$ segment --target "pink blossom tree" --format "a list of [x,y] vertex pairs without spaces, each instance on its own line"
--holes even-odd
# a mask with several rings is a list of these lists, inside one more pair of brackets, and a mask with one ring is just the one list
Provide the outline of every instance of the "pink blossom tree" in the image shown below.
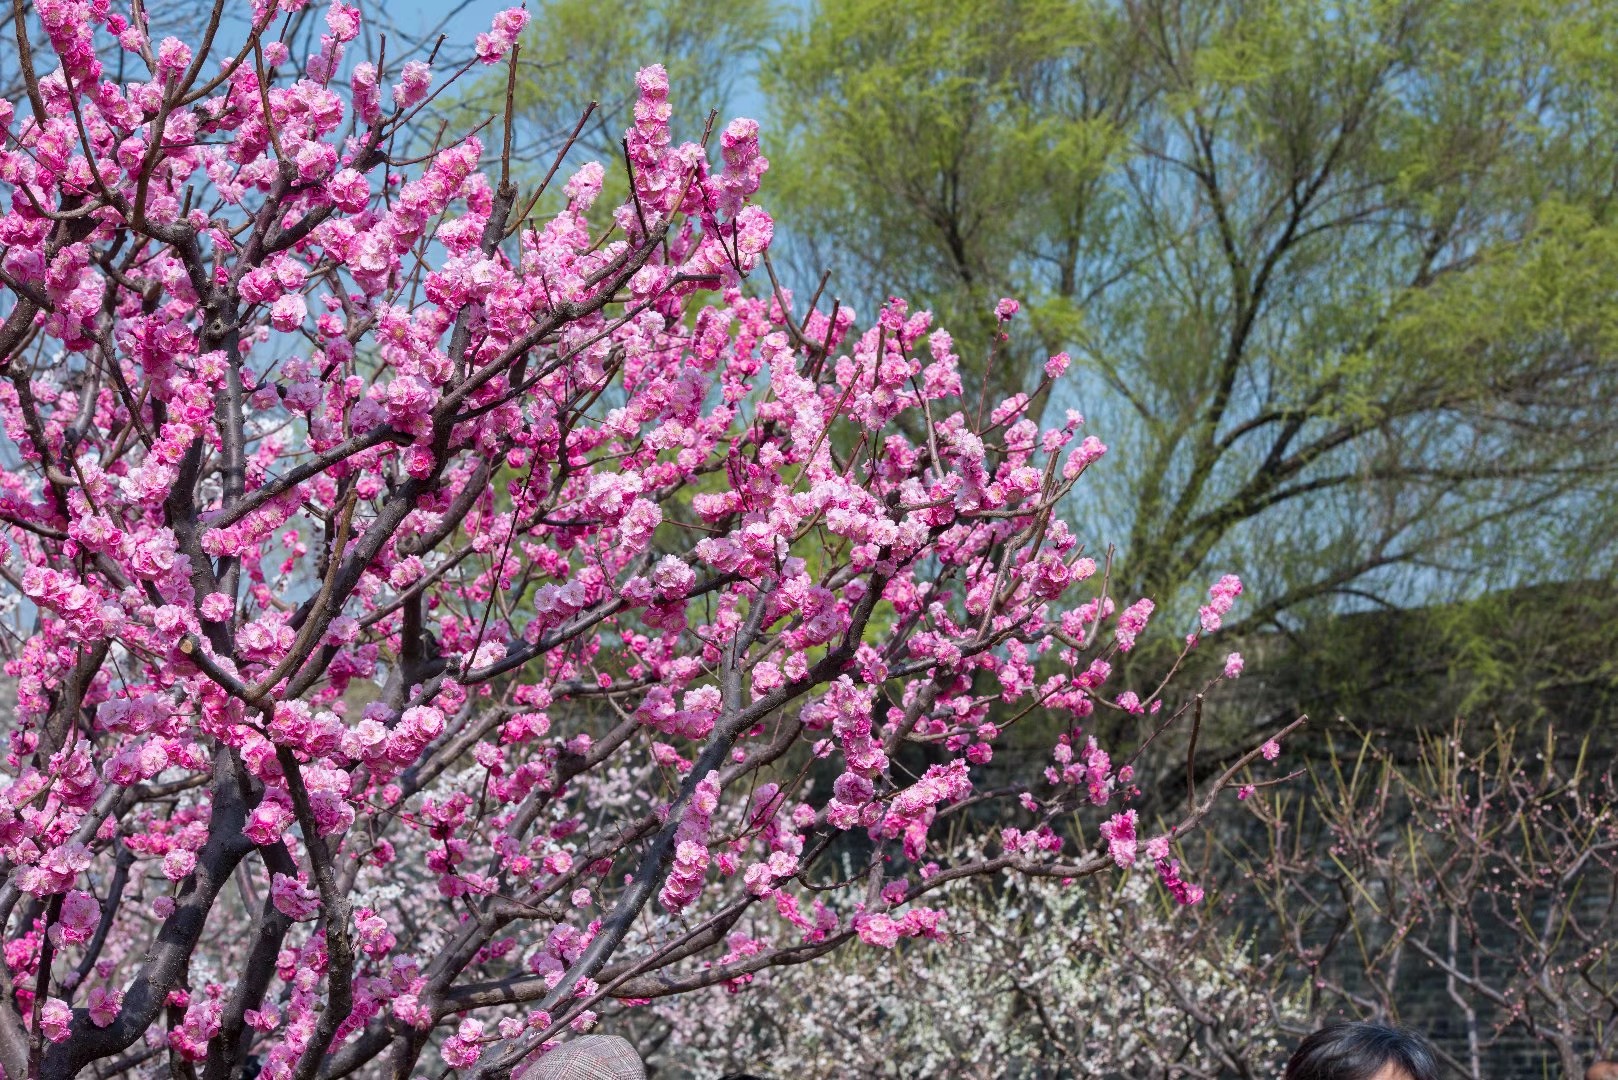
[[[119,14],[104,0],[42,0],[15,18],[28,110],[2,103],[0,401],[7,459],[0,495],[13,616],[5,669],[18,688],[0,797],[1,1063],[7,1076],[113,1075],[165,1053],[175,1076],[236,1077],[251,1054],[271,1077],[409,1076],[429,1046],[453,1069],[499,1076],[593,1020],[599,1001],[647,1001],[807,961],[854,941],[876,946],[947,934],[946,910],[928,901],[952,880],[1011,871],[1068,881],[1142,861],[1183,904],[1199,898],[1171,846],[1261,752],[1189,791],[1183,820],[1149,837],[1130,808],[1134,771],[1082,732],[1096,708],[1133,712],[1155,734],[1200,712],[1201,691],[1164,708],[1168,686],[1108,689],[1109,659],[1147,629],[1150,603],[1115,610],[1098,566],[1054,511],[1105,447],[1072,415],[1045,431],[1024,416],[1029,394],[991,403],[961,385],[949,335],[895,299],[863,330],[846,307],[752,285],[774,225],[751,200],[766,169],[754,122],[739,119],[702,144],[671,144],[666,77],[648,67],[623,147],[631,194],[601,233],[586,218],[605,172],[589,164],[565,183],[566,207],[544,221],[511,178],[509,119],[495,154],[471,134],[411,140],[433,99],[473,64],[509,63],[526,13],[503,11],[463,67],[345,55],[361,32],[359,10],[332,2],[316,53],[295,62],[285,27],[309,16],[301,0],[254,0],[251,25],[230,45],[222,0],[195,41],[150,39],[140,2]],[[1048,768],[991,791],[973,781],[1006,728],[1039,709],[1065,720]],[[974,857],[950,860],[935,842],[943,818],[990,829]],[[1184,649],[1218,628],[1241,585],[1219,581]]]

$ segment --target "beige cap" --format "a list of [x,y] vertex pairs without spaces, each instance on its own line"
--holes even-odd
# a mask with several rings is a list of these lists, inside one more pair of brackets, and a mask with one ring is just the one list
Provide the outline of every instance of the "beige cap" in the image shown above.
[[646,1074],[643,1062],[630,1043],[621,1037],[609,1035],[587,1035],[564,1043],[546,1054],[519,1076],[516,1080],[645,1080]]

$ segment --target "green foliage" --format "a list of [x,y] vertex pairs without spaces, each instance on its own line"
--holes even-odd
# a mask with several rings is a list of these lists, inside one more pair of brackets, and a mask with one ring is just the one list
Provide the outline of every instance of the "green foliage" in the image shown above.
[[[1431,726],[1445,727],[1454,716],[1466,716],[1482,724],[1504,723],[1536,732],[1541,724],[1573,717],[1594,728],[1613,731],[1618,707],[1618,591],[1610,582],[1584,581],[1499,591],[1474,600],[1414,610],[1366,612],[1320,624],[1284,642],[1252,642],[1255,681],[1248,688],[1258,695],[1235,703],[1229,711],[1247,716],[1306,708],[1326,725],[1340,714],[1375,728],[1389,747],[1408,747]],[[1602,736],[1603,750],[1611,752],[1612,735]]]
[[[1258,586],[1256,623],[1371,601],[1413,603],[1528,580],[1591,572],[1611,553],[1608,503],[1615,460],[1611,201],[1615,164],[1618,70],[1609,0],[1366,0],[1325,6],[1301,0],[935,1],[897,8],[864,0],[821,0],[763,65],[779,139],[769,186],[805,281],[827,266],[844,298],[905,294],[934,307],[978,366],[986,362],[990,306],[999,294],[1025,298],[1028,316],[988,379],[997,395],[1032,384],[1029,368],[1060,348],[1082,361],[1077,403],[1116,452],[1076,507],[1096,541],[1122,538],[1121,589],[1155,595],[1183,614],[1204,578],[1234,568]],[[1578,521],[1577,543],[1544,528],[1547,518]]]
[[[982,374],[997,397],[1032,384],[1031,370],[1058,349],[1075,355],[1077,382],[1049,405],[1081,407],[1113,452],[1079,489],[1071,513],[1096,553],[1117,540],[1114,594],[1156,596],[1162,619],[1184,619],[1213,575],[1237,570],[1251,589],[1241,605],[1258,662],[1286,651],[1304,683],[1296,704],[1413,710],[1432,684],[1373,701],[1350,688],[1391,683],[1344,654],[1375,640],[1448,674],[1430,714],[1512,700],[1529,713],[1547,708],[1546,686],[1601,679],[1602,619],[1586,620],[1546,683],[1516,651],[1527,631],[1554,633],[1555,613],[1532,624],[1483,616],[1527,582],[1603,580],[1614,555],[1618,301],[1618,36],[1618,0],[1088,0],[819,0],[803,12],[764,0],[734,3],[542,3],[523,46],[517,97],[521,176],[530,184],[547,169],[587,101],[601,101],[572,156],[608,164],[610,207],[635,68],[654,61],[669,67],[683,137],[697,137],[706,106],[725,108],[755,71],[768,98],[766,203],[778,219],[777,265],[800,287],[832,271],[829,291],[869,316],[887,294],[931,306],[960,343],[972,400]],[[1007,294],[1025,301],[1010,342],[990,350],[993,300]],[[1365,640],[1344,632],[1343,611],[1421,608],[1411,619],[1367,615]],[[492,73],[468,106],[498,113],[505,82]],[[659,545],[684,549],[701,533],[667,524]],[[1157,664],[1150,636],[1131,664]]]
[[[773,151],[772,195],[809,265],[832,267],[838,287],[876,297],[890,293],[938,303],[953,333],[980,357],[985,355],[994,299],[1009,292],[1029,299],[1036,314],[1036,337],[1052,349],[1079,328],[1070,310],[1032,287],[1052,254],[1085,244],[1087,217],[1107,214],[1100,183],[1128,143],[1121,122],[1135,104],[1128,73],[1131,58],[1121,17],[1100,4],[1054,2],[885,5],[864,0],[827,0],[773,52],[764,70],[776,127],[788,136]],[[1020,373],[1008,370],[995,389],[1021,384]]]

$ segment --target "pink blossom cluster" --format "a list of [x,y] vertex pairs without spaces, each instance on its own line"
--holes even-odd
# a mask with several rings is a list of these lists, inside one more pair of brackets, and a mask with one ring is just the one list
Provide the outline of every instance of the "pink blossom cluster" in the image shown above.
[[701,891],[710,860],[710,853],[707,842],[713,814],[718,807],[721,794],[718,772],[711,772],[697,784],[675,837],[675,850],[673,866],[666,878],[659,900],[672,914],[678,914],[696,900]]
[[1119,616],[1115,636],[1120,651],[1127,652],[1131,650],[1139,634],[1144,630],[1155,607],[1153,601],[1144,598],[1127,607]]
[[530,14],[525,7],[515,7],[503,10],[495,15],[491,31],[477,35],[476,42],[477,57],[482,63],[491,64],[499,62],[515,44],[530,19]]
[[1199,620],[1202,632],[1208,633],[1214,632],[1221,628],[1223,616],[1229,612],[1235,600],[1242,593],[1242,582],[1234,575],[1225,575],[1209,589],[1209,603],[1199,608]]

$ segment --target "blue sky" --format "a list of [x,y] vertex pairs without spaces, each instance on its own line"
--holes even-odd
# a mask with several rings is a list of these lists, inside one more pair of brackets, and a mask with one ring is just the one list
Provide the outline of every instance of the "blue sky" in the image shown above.
[[454,3],[443,0],[382,0],[382,2],[365,6],[385,11],[396,24],[418,34],[425,34],[442,24],[451,41],[470,43],[477,33],[488,29],[496,12],[513,5],[509,0],[464,0]]

